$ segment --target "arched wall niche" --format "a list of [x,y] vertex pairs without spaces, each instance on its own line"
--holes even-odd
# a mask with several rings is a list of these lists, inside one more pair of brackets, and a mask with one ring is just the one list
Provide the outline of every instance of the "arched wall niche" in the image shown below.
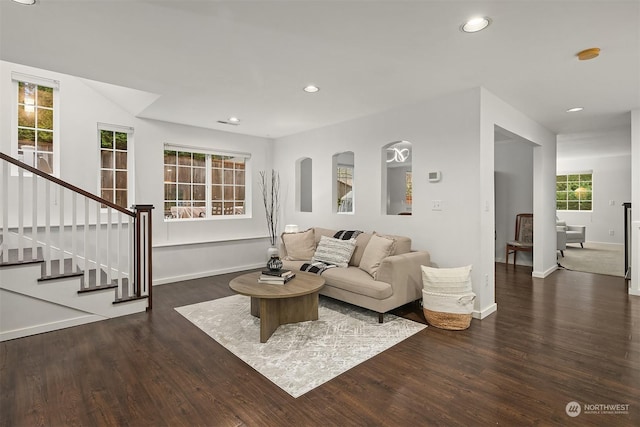
[[382,213],[388,215],[411,215],[413,199],[412,190],[412,143],[408,141],[402,140],[389,143],[383,146],[381,154],[382,182]]
[[354,213],[355,204],[354,203],[355,199],[354,176],[354,153],[350,151],[349,151],[334,154],[332,158],[333,172],[333,194],[334,212],[342,214],[350,214]]
[[312,170],[313,162],[311,158],[307,157],[303,157],[296,161],[296,210],[300,212],[312,212],[313,206],[312,207],[313,193]]

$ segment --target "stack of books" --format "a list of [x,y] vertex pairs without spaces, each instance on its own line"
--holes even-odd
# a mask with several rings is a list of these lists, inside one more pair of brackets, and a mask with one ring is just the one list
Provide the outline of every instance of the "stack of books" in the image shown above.
[[295,273],[290,270],[285,269],[273,270],[266,269],[262,271],[257,283],[274,284],[284,284],[286,283],[295,277]]

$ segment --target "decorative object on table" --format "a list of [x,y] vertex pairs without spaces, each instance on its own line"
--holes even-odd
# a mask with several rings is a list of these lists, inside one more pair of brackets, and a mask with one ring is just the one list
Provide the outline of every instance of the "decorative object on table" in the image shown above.
[[270,246],[268,250],[269,262],[275,257],[279,258],[279,252],[277,246],[277,233],[279,216],[280,204],[279,196],[280,190],[279,173],[272,169],[269,177],[266,171],[260,171],[260,179],[259,183],[262,194],[269,238]]
[[283,263],[279,256],[275,255],[276,256],[271,256],[267,263],[268,270],[272,270],[277,271],[283,268]]
[[288,270],[263,270],[261,274],[258,279],[258,283],[273,284],[278,284],[282,285],[286,283],[295,278],[296,274],[289,270],[286,273],[282,273],[279,275],[272,274],[277,271],[286,271]]
[[261,272],[262,275],[264,275],[276,277],[286,277],[291,275],[294,274],[292,270],[286,269],[263,269]]
[[455,330],[467,329],[470,325],[474,303],[476,295],[472,290],[471,275],[472,265],[456,268],[435,268],[421,265],[423,281],[423,311],[427,322],[431,325],[442,329]]

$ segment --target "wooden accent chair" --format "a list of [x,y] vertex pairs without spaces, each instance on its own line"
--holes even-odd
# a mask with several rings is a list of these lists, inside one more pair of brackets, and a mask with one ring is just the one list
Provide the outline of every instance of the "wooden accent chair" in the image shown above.
[[516,215],[515,232],[515,239],[511,240],[506,243],[506,263],[508,266],[509,254],[513,252],[513,259],[514,267],[516,264],[516,255],[518,251],[533,252],[533,214],[529,213],[521,213]]

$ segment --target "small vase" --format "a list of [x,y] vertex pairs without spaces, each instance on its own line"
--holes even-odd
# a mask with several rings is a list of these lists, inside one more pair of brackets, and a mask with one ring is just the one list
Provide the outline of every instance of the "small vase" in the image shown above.
[[267,263],[267,267],[271,270],[278,270],[282,269],[283,265],[283,263],[281,259],[277,256],[272,256]]
[[270,259],[274,257],[279,257],[279,249],[275,246],[270,246],[267,251],[267,255],[268,259]]

